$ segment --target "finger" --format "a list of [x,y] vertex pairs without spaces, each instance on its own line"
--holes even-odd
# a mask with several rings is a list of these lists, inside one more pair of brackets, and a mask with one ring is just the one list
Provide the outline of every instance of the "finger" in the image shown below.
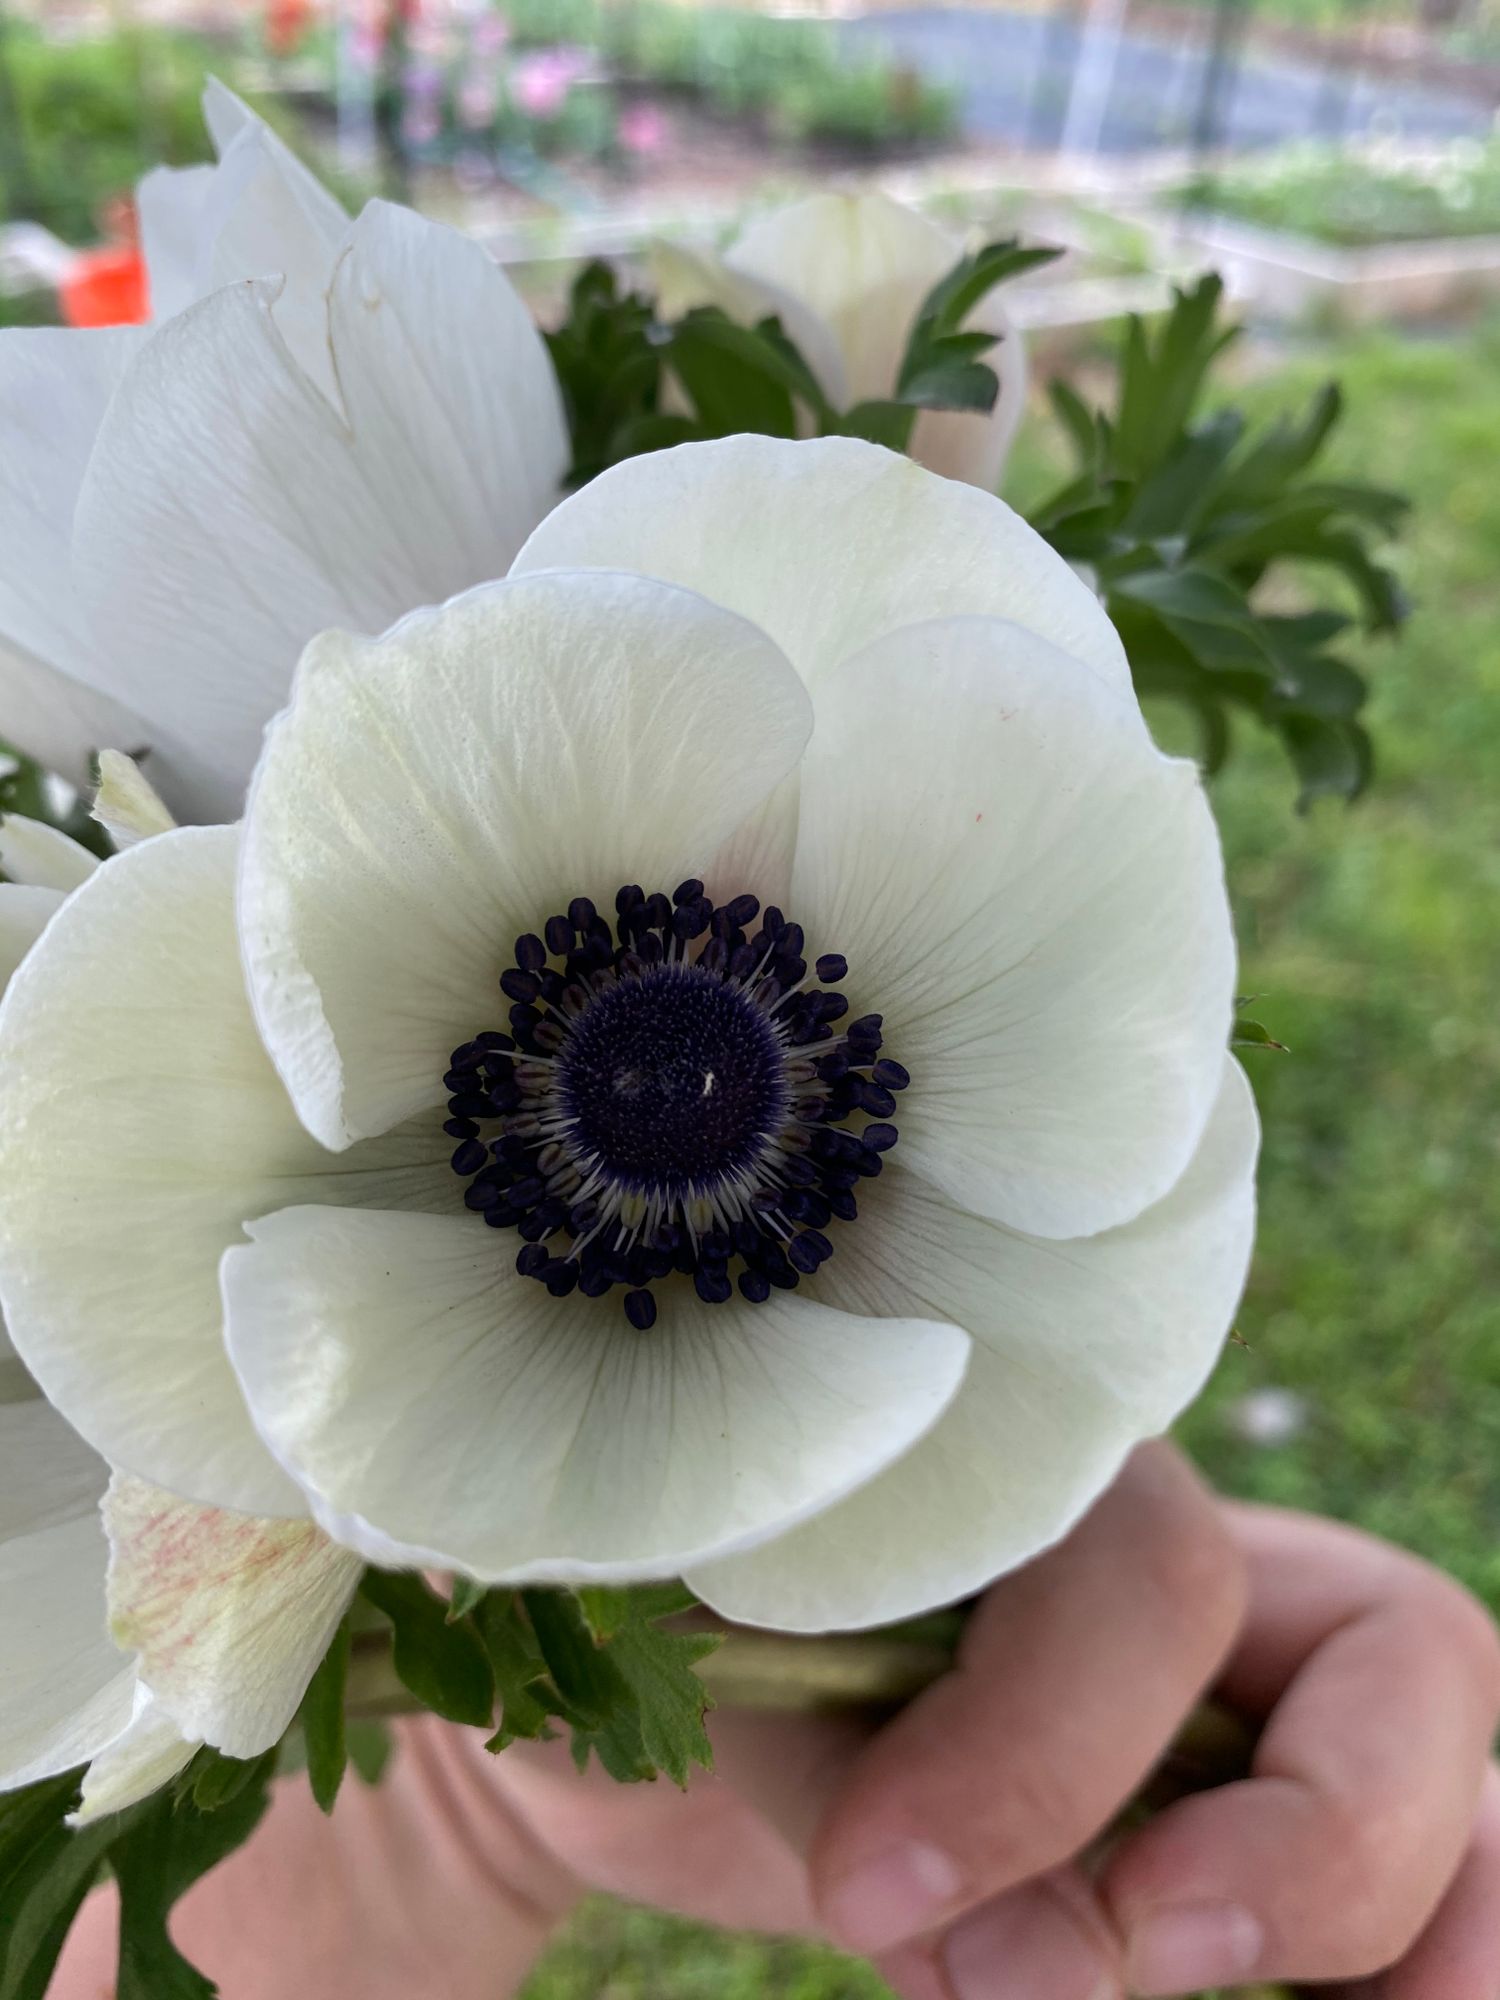
[[1137,1452],[1113,1489],[1063,1545],[991,1589],[970,1620],[955,1669],[911,1705],[857,1758],[820,1828],[811,1856],[815,1897],[833,1936],[853,1950],[875,1953],[951,1920],[961,1911],[1064,1862],[1099,1830],[1152,1766],[1232,1642],[1244,1595],[1237,1555],[1215,1502],[1177,1454],[1161,1445]]
[[1491,2000],[1500,1982],[1500,1774],[1493,1766],[1487,1775],[1471,1843],[1459,1871],[1427,1929],[1401,1961],[1382,1979],[1380,2000]]
[[1367,1976],[1400,1958],[1427,1922],[1452,1879],[1468,1841],[1500,1700],[1500,1647],[1488,1618],[1454,1583],[1410,1557],[1336,1525],[1257,1509],[1226,1510],[1249,1563],[1252,1597],[1245,1638],[1223,1679],[1231,1698],[1262,1709],[1286,1683],[1256,1751],[1251,1779],[1180,1802],[1120,1846],[1102,1878],[1106,1901],[1125,1936],[1131,1990],[1155,1995],[1261,1980],[1348,1980]]
[[941,1974],[943,2000],[1114,2000],[1123,1991],[1123,1967],[1118,1939],[1105,1918],[1090,1884],[1077,1868],[1068,1867],[1029,1882],[965,1914],[932,1948],[932,1961]]

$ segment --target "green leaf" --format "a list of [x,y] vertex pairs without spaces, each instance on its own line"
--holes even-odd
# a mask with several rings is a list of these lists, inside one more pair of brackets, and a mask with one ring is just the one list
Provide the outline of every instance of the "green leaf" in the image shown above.
[[1305,812],[1320,796],[1355,798],[1368,783],[1371,761],[1368,735],[1356,724],[1332,722],[1315,716],[1288,716],[1282,731],[1302,786],[1297,807]]
[[255,1778],[221,1809],[206,1813],[164,1791],[138,1808],[125,1833],[110,1846],[109,1858],[120,1892],[119,1966],[115,2000],[212,2000],[217,1989],[180,1954],[168,1935],[168,1920],[173,1906],[191,1885],[247,1840],[267,1809],[275,1752],[259,1760]]
[[496,1753],[516,1739],[536,1740],[551,1737],[550,1719],[558,1709],[547,1688],[548,1666],[531,1625],[522,1616],[514,1592],[499,1590],[489,1592],[474,1610],[474,1621],[490,1660],[501,1705],[500,1725],[485,1747]]
[[1274,1039],[1264,1025],[1255,1019],[1239,1016],[1235,1022],[1231,1040],[1233,1046],[1258,1047],[1280,1052],[1288,1052],[1286,1045]]
[[716,308],[697,308],[676,324],[661,351],[684,389],[707,436],[724,436],[746,431],[786,438],[796,436],[796,414],[781,349],[757,330],[740,326]]
[[453,1578],[446,1621],[451,1624],[466,1616],[485,1600],[489,1587],[470,1577],[457,1575]]
[[445,1604],[415,1574],[367,1571],[360,1592],[390,1619],[393,1629],[393,1662],[398,1678],[427,1708],[451,1721],[485,1727],[493,1721],[494,1681],[487,1654],[477,1634],[468,1623],[448,1624]]
[[993,408],[999,391],[999,380],[993,369],[976,361],[938,357],[916,371],[902,386],[900,401],[920,408],[987,413]]
[[694,1599],[678,1585],[631,1591],[590,1590],[587,1594],[533,1590],[523,1593],[527,1614],[573,1730],[573,1754],[581,1769],[592,1754],[620,1781],[652,1778],[661,1770],[682,1786],[694,1762],[711,1769],[712,1755],[703,1719],[711,1702],[694,1665],[718,1644],[715,1634],[672,1632],[655,1621],[690,1606]]
[[350,1620],[342,1619],[328,1650],[309,1683],[298,1712],[305,1738],[308,1776],[314,1799],[324,1814],[332,1812],[348,1763],[345,1706],[345,1694],[352,1639]]
[[77,1831],[66,1827],[65,1818],[78,1804],[81,1771],[74,1771],[0,1798],[0,2000],[43,2000],[69,1928],[98,1872],[105,1851],[119,1831],[120,1821],[111,1819]]
[[917,416],[915,406],[887,399],[872,399],[852,406],[836,418],[825,430],[825,434],[859,437],[897,451],[905,451]]
[[200,1813],[214,1813],[238,1796],[259,1777],[262,1759],[233,1759],[210,1746],[203,1746],[173,1782],[171,1789],[174,1797],[180,1802],[188,1799]]
[[382,1722],[372,1717],[346,1720],[346,1738],[349,1758],[362,1782],[371,1787],[379,1783],[389,1762],[394,1747],[390,1729]]

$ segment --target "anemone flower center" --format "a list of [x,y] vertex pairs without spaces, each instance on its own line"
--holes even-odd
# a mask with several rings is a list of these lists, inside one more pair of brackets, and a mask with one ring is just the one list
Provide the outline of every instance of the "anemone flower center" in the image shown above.
[[881,1016],[870,1014],[846,1024],[845,958],[829,952],[808,967],[802,928],[748,894],[716,907],[692,879],[668,897],[629,885],[618,891],[613,928],[585,896],[516,941],[515,962],[499,979],[509,1005],[509,1032],[489,1028],[453,1052],[447,1076],[454,1170],[467,1181],[463,1200],[493,1228],[516,1230],[523,1240],[515,1264],[558,1296],[623,1289],[626,1315],[642,1331],[656,1320],[655,1285],[680,1273],[707,1303],[725,1302],[736,1288],[752,1304],[813,1274],[834,1251],[825,1227],[857,1218],[857,1184],[877,1174],[898,1133],[891,1119],[908,1073],[881,1053]]

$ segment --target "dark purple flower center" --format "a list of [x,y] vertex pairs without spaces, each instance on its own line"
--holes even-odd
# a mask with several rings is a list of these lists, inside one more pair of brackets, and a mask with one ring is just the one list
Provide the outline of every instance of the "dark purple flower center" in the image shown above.
[[491,1227],[516,1230],[523,1240],[516,1267],[558,1296],[623,1289],[626,1315],[642,1331],[656,1319],[654,1285],[680,1272],[709,1304],[740,1294],[754,1304],[814,1273],[834,1250],[825,1228],[857,1218],[857,1184],[877,1174],[898,1133],[891,1117],[908,1075],[899,1064],[881,1057],[881,1016],[869,1015],[843,1025],[849,1002],[832,988],[847,975],[845,959],[826,953],[808,968],[802,928],[745,894],[715,908],[694,879],[668,897],[628,886],[618,891],[613,928],[584,896],[516,943],[515,962],[499,979],[509,1004],[509,1033],[489,1029],[454,1051],[447,1077],[454,1169],[468,1182],[463,1198]]

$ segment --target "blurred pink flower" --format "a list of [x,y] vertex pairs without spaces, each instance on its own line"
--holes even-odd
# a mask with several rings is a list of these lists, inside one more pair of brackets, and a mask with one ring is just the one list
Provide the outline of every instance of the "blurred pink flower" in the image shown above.
[[530,117],[545,119],[558,116],[572,86],[588,69],[589,59],[585,51],[564,47],[540,50],[517,59],[511,71],[510,84],[515,103]]
[[619,144],[628,152],[641,156],[653,156],[662,152],[669,137],[668,121],[660,108],[649,104],[629,105],[621,112],[618,123]]

